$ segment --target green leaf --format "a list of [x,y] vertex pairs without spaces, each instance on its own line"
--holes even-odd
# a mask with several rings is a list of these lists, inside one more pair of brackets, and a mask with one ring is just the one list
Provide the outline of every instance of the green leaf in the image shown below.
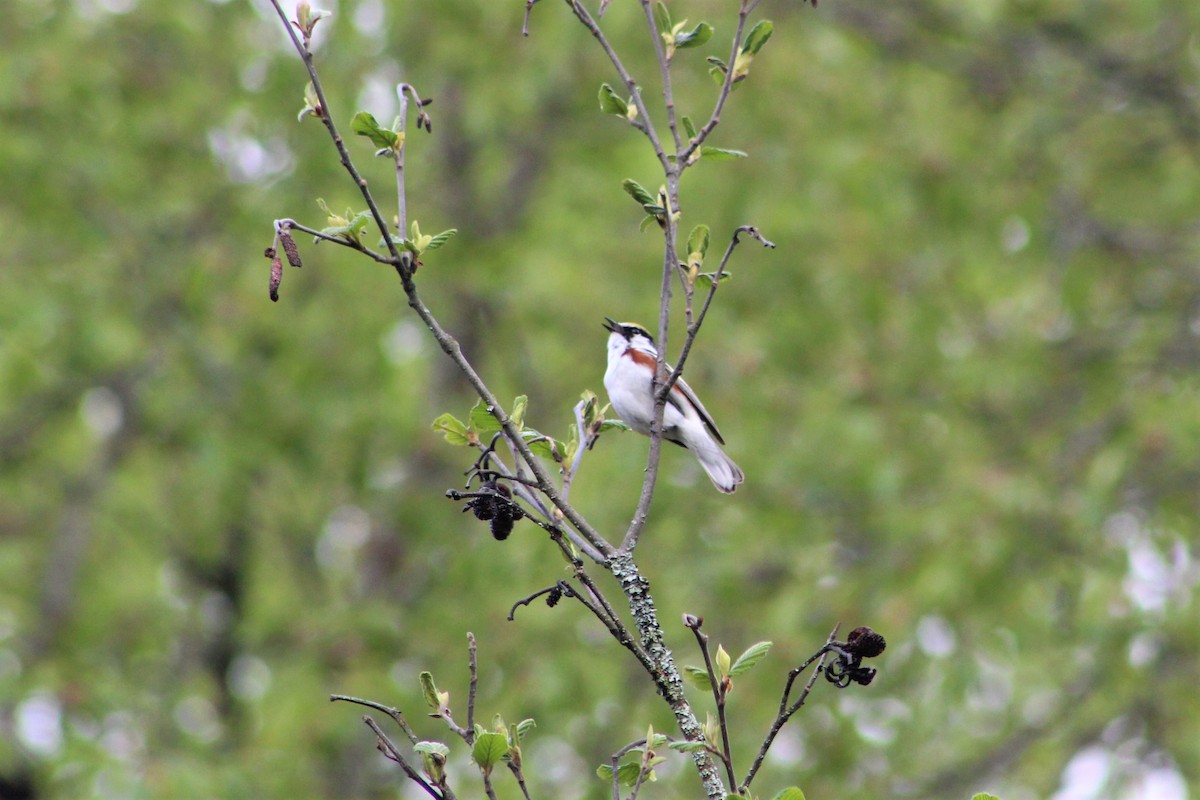
[[371,217],[366,210],[355,214],[349,208],[344,216],[333,213],[323,199],[319,198],[315,201],[327,217],[327,226],[321,230],[322,234],[329,237],[335,237],[358,243],[362,232],[370,222]]
[[802,790],[797,787],[789,787],[784,789],[775,795],[771,800],[805,800],[805,796]]
[[732,81],[735,85],[743,80],[748,74],[754,58],[773,33],[773,24],[768,20],[762,20],[747,35],[742,47],[736,58],[733,66]]
[[486,732],[478,735],[475,741],[472,753],[472,757],[476,764],[486,773],[490,772],[494,766],[500,762],[508,753],[509,749],[507,738],[504,734],[492,732]]
[[441,742],[424,740],[417,742],[414,746],[414,751],[420,753],[425,753],[439,755],[444,758],[448,757],[450,751],[447,745]]
[[577,428],[573,427],[569,429],[569,438],[566,444],[563,456],[566,462],[572,462],[580,445]]
[[433,238],[432,236],[422,234],[420,230],[418,221],[415,218],[410,225],[410,236],[405,244],[406,248],[418,255],[424,251],[429,245]]
[[655,3],[654,12],[655,21],[659,32],[668,32],[673,28],[672,24],[670,14],[664,2],[660,2]]
[[706,742],[686,741],[676,741],[669,743],[668,747],[672,750],[683,753],[703,751],[708,748]]
[[630,426],[624,422],[618,419],[605,419],[601,424],[598,430],[600,433],[610,430],[626,431],[631,430]]
[[481,439],[502,430],[500,423],[488,407],[481,398],[471,410],[469,416],[470,429],[478,434]]
[[730,668],[729,675],[733,677],[748,671],[752,668],[764,658],[774,643],[770,641],[763,641],[755,644],[750,647],[740,655]]
[[438,692],[431,673],[427,671],[422,671],[419,675],[420,684],[423,697],[428,706],[432,709],[439,710],[441,705]]
[[586,390],[581,393],[582,410],[581,415],[585,428],[589,428],[595,421],[599,407],[598,399],[594,392]]
[[771,36],[773,32],[773,23],[769,20],[761,20],[755,25],[747,35],[740,52],[756,55]]
[[509,416],[515,426],[519,430],[523,429],[524,418],[526,411],[528,399],[527,395],[521,395],[514,399],[512,410]]
[[370,223],[372,218],[369,212],[365,210],[354,215],[349,224],[350,231],[356,238],[361,235]]
[[683,677],[692,685],[697,688],[708,691],[712,691],[712,683],[707,670],[694,666],[689,665],[684,667],[684,672]]
[[320,106],[319,101],[314,85],[311,81],[307,83],[304,94],[305,105],[298,115],[298,121],[302,121],[304,117],[310,114],[315,114],[320,117],[318,110]]
[[731,658],[726,650],[719,643],[715,658],[716,673],[719,677],[723,678],[730,675],[731,662]]
[[999,800],[998,796],[985,792],[981,792],[973,795],[972,800]]
[[[629,788],[635,785],[641,772],[641,767],[640,762],[628,762],[620,765],[618,769],[617,777],[619,785]],[[613,776],[613,771],[611,765],[603,764],[597,767],[596,773],[599,777],[607,782],[611,783]]]
[[442,432],[449,444],[458,446],[470,444],[467,426],[450,413],[444,413],[435,419],[432,424],[433,430]]
[[[714,279],[715,273],[701,273],[697,275],[697,283],[705,287],[711,287]],[[732,274],[728,272],[722,272],[719,283],[724,283],[732,278]]]
[[562,443],[535,430],[528,429],[521,432],[521,436],[534,454],[551,460],[560,464],[565,447]]
[[710,233],[708,226],[701,224],[694,227],[690,233],[688,239],[688,243],[689,255],[693,254],[697,254],[701,261],[706,254],[709,243]]
[[530,718],[526,718],[516,725],[516,729],[518,737],[523,740],[528,733],[536,727],[536,723],[534,719]]
[[644,207],[649,206],[656,206],[657,202],[655,198],[643,187],[636,181],[632,179],[625,179],[622,183],[623,190]]
[[441,232],[431,237],[422,251],[427,252],[435,250],[442,246],[453,236],[457,234],[458,230],[453,228]]
[[697,136],[697,130],[693,122],[689,116],[683,115],[681,118],[681,122],[690,140],[693,139]]
[[714,160],[730,160],[749,157],[747,153],[743,151],[706,146],[702,146],[700,150],[702,156]]
[[359,111],[354,116],[351,122],[351,130],[356,134],[368,137],[377,147],[395,152],[403,144],[403,134],[381,127],[372,114],[365,111]]
[[599,101],[602,112],[622,116],[627,116],[629,108],[627,101],[619,97],[608,83],[603,83],[599,90]]
[[714,31],[713,27],[707,22],[700,22],[692,31],[678,34],[674,38],[674,44],[677,49],[683,49],[700,46],[706,43],[712,38]]

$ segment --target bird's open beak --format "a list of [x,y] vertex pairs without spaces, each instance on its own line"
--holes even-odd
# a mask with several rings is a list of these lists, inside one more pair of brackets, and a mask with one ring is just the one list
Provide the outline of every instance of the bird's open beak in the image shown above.
[[612,318],[605,317],[605,321],[603,327],[607,330],[611,332],[617,332],[619,327],[618,323],[611,319]]

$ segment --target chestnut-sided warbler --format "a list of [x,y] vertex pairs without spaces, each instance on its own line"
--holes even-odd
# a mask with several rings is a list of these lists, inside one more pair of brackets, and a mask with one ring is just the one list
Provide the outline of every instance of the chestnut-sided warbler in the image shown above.
[[[613,407],[622,420],[637,432],[648,435],[654,411],[652,381],[656,367],[657,349],[653,339],[643,327],[633,323],[618,323],[606,317],[604,327],[610,331],[607,348],[608,362],[604,384]],[[744,473],[721,448],[724,440],[708,412],[686,382],[681,377],[674,384],[664,408],[663,438],[691,451],[719,491],[731,494],[744,479]]]

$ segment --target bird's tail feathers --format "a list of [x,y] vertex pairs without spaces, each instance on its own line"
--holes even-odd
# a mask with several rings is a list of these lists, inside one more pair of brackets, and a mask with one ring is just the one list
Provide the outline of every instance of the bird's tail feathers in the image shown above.
[[728,494],[734,492],[739,484],[744,482],[745,477],[741,468],[715,443],[710,440],[701,446],[690,448],[716,488],[721,492]]

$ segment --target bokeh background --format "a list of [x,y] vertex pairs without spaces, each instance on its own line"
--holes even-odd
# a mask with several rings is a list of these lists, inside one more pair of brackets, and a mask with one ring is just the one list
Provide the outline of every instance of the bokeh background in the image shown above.
[[[873,625],[890,640],[874,685],[839,691],[823,683],[778,743],[755,787],[763,797],[794,783],[811,797],[961,798],[987,788],[1010,800],[1200,797],[1200,618],[1196,605],[1200,459],[1200,4],[1167,0],[827,0],[818,6],[769,0],[758,11],[777,27],[710,144],[748,151],[747,160],[702,164],[684,178],[682,227],[710,224],[716,250],[736,225],[755,223],[779,248],[742,247],[689,363],[688,381],[700,391],[749,478],[734,497],[717,495],[685,453],[670,448],[640,556],[679,661],[699,662],[679,614],[694,612],[732,653],[768,638],[774,650],[733,692],[734,747],[743,772],[774,712],[785,671],[816,649],[835,623]],[[278,305],[266,299],[271,220],[288,216],[322,227],[317,197],[336,210],[362,207],[316,121],[297,123],[306,77],[266,1],[5,0],[0,52],[0,798],[381,798],[416,796],[377,752],[357,708],[327,701],[337,691],[400,706],[426,738],[447,738],[423,713],[416,673],[429,668],[463,711],[467,630],[480,640],[480,716],[538,720],[526,752],[535,797],[608,797],[593,768],[616,748],[672,720],[634,664],[578,607],[533,605],[505,622],[511,603],[563,576],[561,558],[532,525],[501,544],[444,497],[470,461],[429,429],[444,410],[464,416],[474,398],[408,310],[393,272],[300,236],[305,268],[286,272]],[[338,0],[318,29],[318,62],[342,129],[360,107],[390,122],[399,79],[433,97],[434,135],[411,133],[409,210],[426,231],[461,231],[418,274],[421,291],[501,398],[530,395],[529,425],[564,437],[581,390],[603,391],[603,318],[654,320],[661,251],[620,182],[660,183],[646,142],[596,106],[597,86],[617,80],[598,47],[559,2],[535,6],[530,39],[520,37],[523,2]],[[599,529],[616,538],[631,517],[647,442],[613,433],[586,458],[572,497]],[[715,24],[713,43],[675,58],[680,111],[703,120],[715,92],[703,56],[725,54],[737,2],[671,0],[674,17]],[[614,0],[604,23],[653,101],[659,93],[638,3]],[[645,796],[696,796],[694,771],[676,756]],[[393,176],[360,137],[350,146],[385,204]],[[463,751],[456,750],[460,796],[479,796]]]

